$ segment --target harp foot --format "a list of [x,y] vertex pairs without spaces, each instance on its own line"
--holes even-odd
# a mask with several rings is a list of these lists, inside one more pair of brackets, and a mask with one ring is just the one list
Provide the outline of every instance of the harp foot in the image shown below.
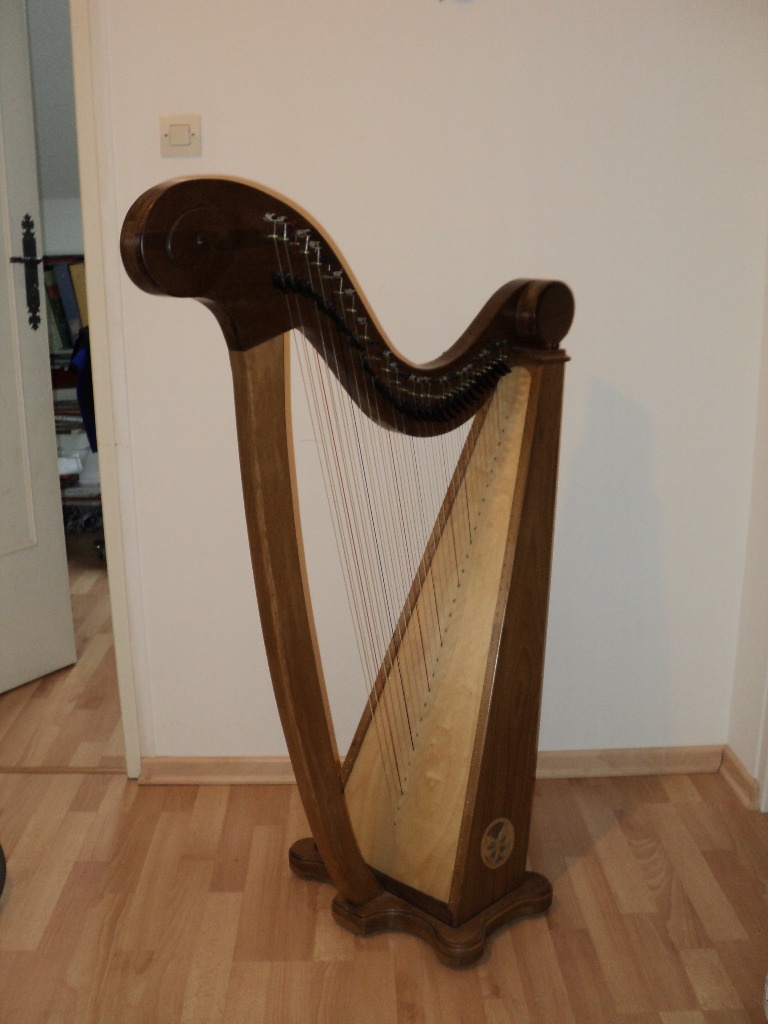
[[[495,930],[519,917],[532,915],[547,910],[552,901],[552,886],[548,879],[537,873],[527,872],[514,890],[461,925],[453,926],[390,892],[384,891],[376,898],[363,906],[353,906],[338,896],[333,901],[332,908],[335,921],[360,937],[386,931],[403,931],[417,936],[430,943],[439,959],[448,966],[459,967],[472,965],[483,955],[489,937]],[[289,866],[298,877],[318,881],[331,881],[312,840],[306,839],[293,844],[289,854]]]

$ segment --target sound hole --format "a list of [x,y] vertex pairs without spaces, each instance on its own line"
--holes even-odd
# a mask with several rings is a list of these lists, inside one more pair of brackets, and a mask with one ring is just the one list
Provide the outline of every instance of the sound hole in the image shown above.
[[481,842],[481,858],[484,865],[491,869],[496,869],[502,866],[509,859],[514,847],[514,828],[511,822],[505,818],[499,818],[491,822],[484,832]]

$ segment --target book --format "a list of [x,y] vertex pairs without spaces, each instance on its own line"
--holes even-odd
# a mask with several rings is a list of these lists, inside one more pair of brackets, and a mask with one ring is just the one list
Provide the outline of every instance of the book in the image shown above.
[[72,342],[66,316],[60,295],[55,273],[53,269],[48,269],[43,272],[49,316],[49,347],[54,351],[64,348],[71,349]]
[[69,268],[70,273],[79,311],[82,327],[88,326],[88,310],[84,261],[70,263]]
[[49,343],[49,351],[52,353],[58,351],[62,348],[63,343],[52,305],[46,290],[45,298],[46,300],[48,337]]
[[72,344],[76,341],[82,327],[82,323],[78,304],[68,263],[57,263],[53,268],[54,273],[66,319]]

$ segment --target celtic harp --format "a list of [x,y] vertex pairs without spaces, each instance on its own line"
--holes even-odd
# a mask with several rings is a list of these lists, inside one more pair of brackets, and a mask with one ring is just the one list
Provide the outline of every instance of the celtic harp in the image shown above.
[[[125,220],[120,247],[130,279],[149,293],[197,298],[216,316],[229,350],[247,526],[265,647],[285,737],[312,836],[294,843],[288,856],[292,870],[301,877],[330,881],[338,890],[332,906],[336,920],[357,934],[403,929],[430,941],[441,960],[456,967],[477,960],[491,931],[516,917],[545,910],[551,903],[551,883],[526,868],[535,771],[550,571],[564,363],[568,357],[558,347],[573,319],[573,297],[564,283],[519,279],[500,288],[446,353],[421,366],[406,360],[389,342],[342,257],[313,220],[282,197],[241,181],[213,178],[176,180],[152,188],[134,203]],[[301,532],[291,425],[289,354],[293,343],[309,390],[308,407],[315,429],[360,667],[367,681],[360,721],[343,762],[339,757],[314,624]]]

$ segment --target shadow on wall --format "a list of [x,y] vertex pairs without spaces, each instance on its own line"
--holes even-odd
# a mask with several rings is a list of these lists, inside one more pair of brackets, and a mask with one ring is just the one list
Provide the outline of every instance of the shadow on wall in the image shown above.
[[599,380],[591,382],[586,438],[574,456],[567,481],[562,479],[559,497],[541,737],[541,749],[588,749],[664,745],[665,726],[658,726],[669,706],[669,647],[666,624],[661,546],[661,515],[653,484],[654,437],[649,412]]

